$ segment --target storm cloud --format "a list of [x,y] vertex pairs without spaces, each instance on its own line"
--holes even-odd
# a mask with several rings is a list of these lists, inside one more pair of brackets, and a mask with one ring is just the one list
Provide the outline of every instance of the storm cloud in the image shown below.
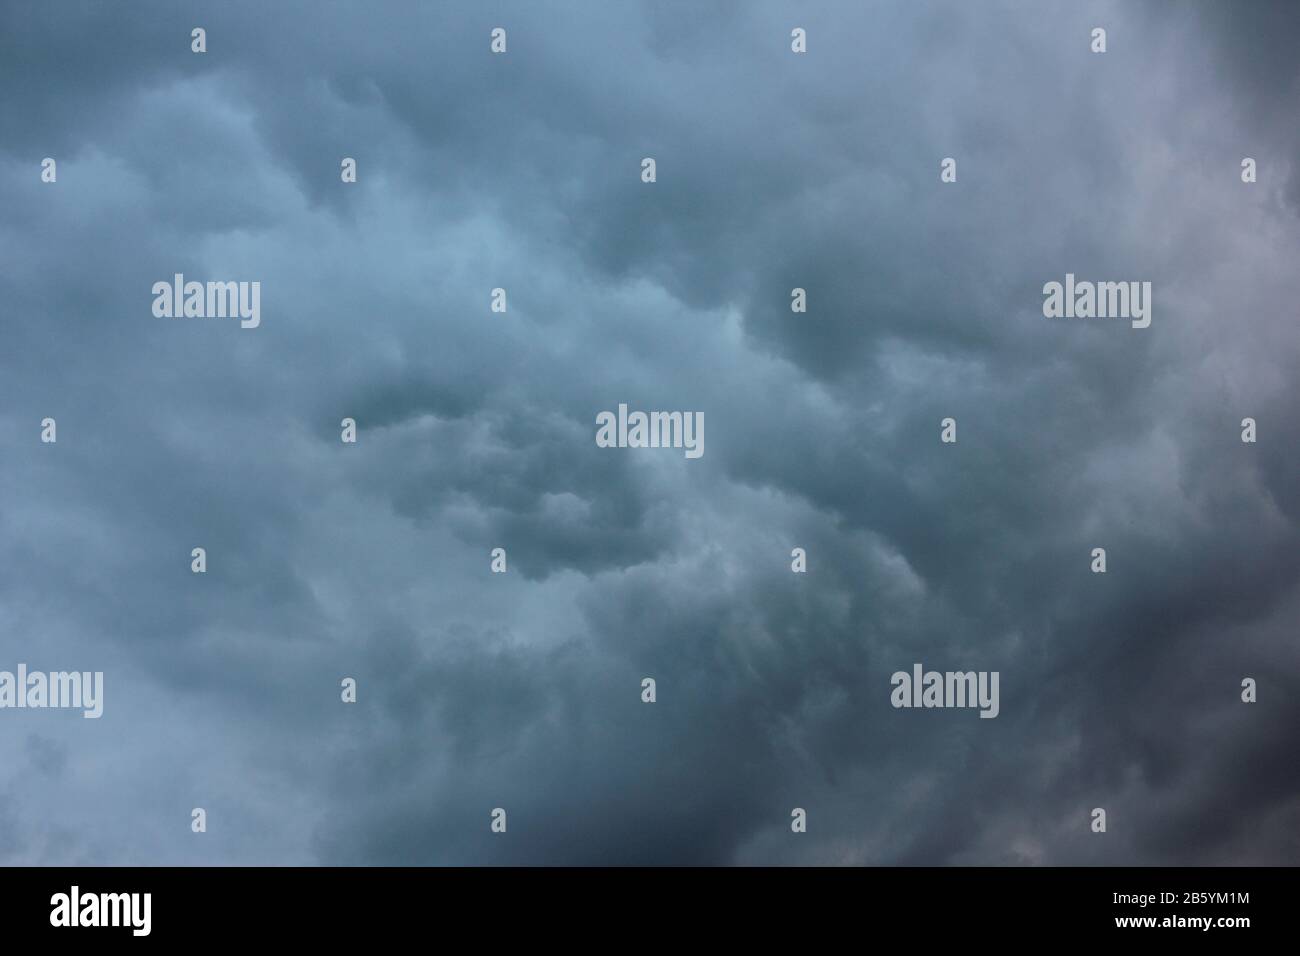
[[[104,717],[35,710],[0,711],[0,862],[82,864],[1223,864],[1295,862],[1300,851],[1300,424],[1300,171],[1297,167],[1300,18],[1286,4],[849,2],[237,3],[11,4],[0,10],[0,667],[105,672]],[[918,661],[939,670],[999,670],[1001,714],[891,708],[889,675]],[[618,406],[704,412],[706,455],[596,447],[595,415]],[[1153,324],[1044,318],[1042,286],[1065,276],[1152,282]],[[150,287],[174,276],[261,282],[261,324],[154,317]],[[489,831],[492,807],[509,811],[507,834]],[[1107,808],[1108,832],[1089,832],[1091,808]],[[508,53],[489,52],[492,28],[508,30]],[[208,833],[190,832],[191,807],[206,808]],[[791,808],[808,810],[808,833],[791,833]],[[190,573],[193,547],[207,549],[208,573]],[[1107,549],[1107,574],[1090,573],[1092,548]],[[942,158],[958,160],[958,182],[940,183]],[[340,182],[341,158],[357,159],[358,182]],[[791,53],[792,28],[807,29],[808,53]],[[790,573],[794,547],[807,549],[808,573]],[[808,313],[790,311],[792,288],[807,289]],[[943,418],[957,419],[958,442],[939,442]],[[1258,443],[1240,441],[1242,418],[1258,421]],[[490,573],[495,547],[507,549],[509,572]],[[1242,678],[1258,681],[1258,703],[1241,702]],[[508,312],[489,310],[494,287],[508,290]],[[39,441],[45,417],[57,419],[58,443]],[[1107,53],[1089,51],[1095,26],[1107,29]],[[641,182],[641,158],[656,158],[657,182]],[[339,680],[351,676],[359,700],[342,704]],[[58,160],[58,182],[41,182],[43,158]],[[1258,183],[1240,180],[1245,156],[1258,161]],[[190,52],[195,26],[207,30],[207,53]]]

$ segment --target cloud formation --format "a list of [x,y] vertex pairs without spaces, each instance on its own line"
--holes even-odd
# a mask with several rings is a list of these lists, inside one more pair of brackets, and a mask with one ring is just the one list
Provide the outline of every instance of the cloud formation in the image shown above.
[[[11,863],[1125,864],[1294,862],[1300,847],[1300,704],[1300,459],[1295,90],[1300,23],[1281,7],[1230,17],[1217,4],[651,3],[320,4],[4,8],[0,65],[0,291],[7,306],[0,374],[0,666],[105,671],[105,716],[0,712],[0,860]],[[704,411],[709,448],[703,459],[595,447],[595,414],[618,405]],[[891,709],[889,675],[912,665],[1001,671],[1001,715]],[[1153,325],[1044,319],[1041,285],[1066,275],[1153,282]],[[262,282],[262,326],[153,318],[150,286],[174,275]],[[1089,53],[1089,30],[1107,27],[1108,53]],[[510,572],[489,573],[491,548],[507,548]],[[341,677],[358,679],[358,703],[339,703]],[[509,31],[507,55],[488,52],[494,26]],[[808,54],[790,53],[791,27],[808,30]],[[357,158],[358,183],[339,182],[341,157]],[[45,416],[58,419],[58,444],[37,441]],[[1240,702],[1241,677],[1259,681],[1259,703]],[[958,444],[938,442],[945,416],[958,419]],[[790,573],[791,548],[808,550],[808,574]],[[506,836],[488,830],[495,806],[510,812]],[[1257,445],[1239,441],[1244,416],[1260,422]],[[1094,806],[1110,815],[1104,837],[1087,829]],[[193,806],[208,810],[208,833],[189,832]],[[190,53],[192,27],[207,28],[208,53]],[[1242,156],[1258,160],[1259,182],[1240,182]],[[356,446],[338,441],[344,416],[358,421]],[[43,157],[58,159],[58,183],[39,182]],[[488,310],[493,287],[508,289],[508,313]],[[794,806],[808,809],[808,833],[789,832]],[[209,572],[190,574],[194,546],[207,548]],[[808,290],[808,314],[789,311],[794,286]],[[1087,570],[1096,546],[1108,549],[1108,573]],[[657,679],[658,702],[640,702],[641,677]],[[643,156],[656,157],[658,182],[640,183]],[[958,159],[958,182],[938,182],[946,156]]]

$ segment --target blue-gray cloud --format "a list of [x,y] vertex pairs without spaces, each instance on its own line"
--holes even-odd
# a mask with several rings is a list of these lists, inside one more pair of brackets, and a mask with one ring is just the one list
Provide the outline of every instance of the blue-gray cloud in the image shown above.
[[[0,355],[0,664],[106,671],[105,717],[6,711],[0,745],[0,859],[44,863],[1226,863],[1294,861],[1300,552],[1295,127],[1296,19],[1278,7],[1251,19],[1153,0],[1140,4],[520,4],[136,4],[129,15],[92,3],[0,11],[0,190],[6,347]],[[914,662],[1002,672],[1002,715],[892,710],[888,675]],[[618,405],[703,410],[708,424],[704,458],[596,448],[594,414]],[[1153,326],[1044,320],[1040,288],[1067,273],[1154,283]],[[153,318],[149,287],[174,275],[261,281],[263,326]],[[1092,806],[1111,813],[1105,838],[1087,831]],[[488,53],[491,27],[509,29],[509,54]],[[939,444],[939,419],[958,418],[959,443]],[[789,833],[791,807],[809,809],[809,833]],[[494,806],[510,811],[507,837],[487,829]],[[339,703],[341,677],[358,678],[358,704]],[[508,549],[510,573],[489,573],[491,548]],[[209,833],[189,832],[190,807],[208,809]],[[1109,29],[1109,53],[1087,51],[1095,25]],[[1108,574],[1087,572],[1094,546],[1108,548]],[[809,54],[788,51],[794,25],[808,29]],[[958,158],[958,183],[939,184],[942,157]],[[209,573],[189,573],[192,547],[208,549]],[[58,419],[58,444],[37,441],[43,417]],[[358,159],[359,182],[339,182],[341,157]],[[1259,444],[1238,440],[1244,416],[1259,420]],[[191,27],[208,29],[208,53],[189,52]],[[38,181],[43,157],[58,158],[58,184]],[[1245,675],[1260,681],[1258,704],[1238,700]],[[1240,183],[1244,155],[1259,160],[1259,183]],[[658,183],[639,182],[641,157],[657,158]],[[641,677],[657,678],[658,703],[639,702]],[[809,551],[809,573],[789,573],[794,546]],[[792,287],[808,289],[808,314],[789,311]],[[359,422],[358,444],[339,443],[342,418]],[[508,289],[509,312],[488,310],[496,286]]]

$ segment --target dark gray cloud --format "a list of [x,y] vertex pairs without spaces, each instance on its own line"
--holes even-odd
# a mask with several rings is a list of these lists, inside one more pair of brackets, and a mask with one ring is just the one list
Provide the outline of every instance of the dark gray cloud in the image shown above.
[[[64,5],[0,11],[0,241],[6,341],[0,366],[0,665],[106,671],[105,716],[6,710],[0,744],[0,858],[13,863],[1282,863],[1296,860],[1300,464],[1297,240],[1294,15],[1266,3],[1246,14],[1153,0],[1136,4],[387,4]],[[597,449],[593,417],[618,404],[705,412],[705,457]],[[1153,325],[1044,320],[1041,286],[1066,274],[1153,282]],[[1001,715],[892,709],[888,676],[912,664],[1001,672]],[[262,281],[262,327],[153,318],[150,286],[172,276]],[[507,548],[511,573],[489,574],[489,550]],[[492,27],[509,29],[507,56],[487,52]],[[1087,52],[1091,27],[1108,28],[1109,53]],[[959,443],[939,444],[939,419],[957,417]],[[1104,838],[1086,828],[1095,805],[1111,814]],[[340,157],[358,159],[359,183],[339,183]],[[809,54],[789,53],[791,27],[808,29]],[[358,704],[339,703],[341,677],[358,678]],[[809,574],[789,573],[793,546],[809,550]],[[1094,546],[1108,548],[1108,574],[1087,572]],[[793,806],[808,808],[809,833],[788,832]],[[942,157],[958,158],[958,183],[938,183]],[[209,53],[189,53],[191,27],[207,28]],[[38,181],[43,156],[59,159],[58,184]],[[189,832],[192,806],[209,810],[209,833]],[[356,447],[337,440],[345,415],[361,427]],[[59,420],[57,445],[37,441],[43,417]],[[1259,444],[1238,441],[1244,416],[1259,420]],[[639,183],[641,157],[657,158],[659,182]],[[488,832],[495,806],[509,810],[508,835]],[[190,574],[189,549],[202,545],[211,570]],[[808,289],[809,313],[789,312],[793,286]],[[639,702],[641,677],[657,678],[658,703]],[[1239,161],[1258,159],[1259,183],[1241,184]],[[1238,700],[1245,675],[1259,680],[1258,704]],[[508,289],[508,313],[487,309],[495,286]]]

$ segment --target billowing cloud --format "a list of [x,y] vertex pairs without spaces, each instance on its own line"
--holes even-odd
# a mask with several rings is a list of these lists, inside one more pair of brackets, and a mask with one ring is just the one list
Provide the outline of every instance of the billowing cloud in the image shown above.
[[[1229,18],[1214,4],[447,4],[304,3],[4,9],[0,66],[0,289],[7,307],[0,372],[0,666],[105,671],[105,714],[0,711],[0,860],[24,863],[1120,863],[1282,863],[1296,857],[1300,473],[1297,221],[1295,17],[1271,9]],[[889,675],[913,664],[1001,673],[1001,714],[891,708]],[[1064,276],[1152,282],[1153,324],[1043,318],[1041,287]],[[174,276],[262,283],[262,324],[154,318],[150,287]],[[596,447],[595,414],[618,406],[704,412],[706,454]],[[1089,52],[1092,27],[1108,29],[1108,53]],[[790,53],[792,27],[808,30],[808,54]],[[358,679],[358,703],[340,703],[342,677]],[[508,53],[488,51],[494,26],[508,29]],[[939,442],[940,419],[957,419],[957,444]],[[808,810],[808,833],[790,833],[791,808]],[[38,441],[42,418],[58,420],[57,444]],[[208,53],[190,53],[192,27],[206,27]],[[1095,806],[1110,815],[1104,837],[1087,828]],[[208,810],[209,832],[189,832],[194,806]],[[509,811],[507,835],[488,830],[496,806]],[[957,159],[957,183],[938,181],[942,158]],[[808,573],[790,573],[793,547],[807,549]],[[1258,421],[1258,443],[1239,441],[1243,417]],[[358,182],[340,182],[342,157],[357,159]],[[1258,703],[1239,700],[1244,676],[1258,680]],[[190,549],[202,546],[210,570],[191,574]],[[508,551],[508,573],[489,572],[494,547]],[[45,156],[58,159],[58,183],[39,180]],[[355,446],[338,440],[345,416],[360,428]],[[1097,546],[1108,549],[1107,574],[1088,571]],[[808,313],[790,311],[792,288],[807,289]],[[1258,183],[1240,181],[1244,156],[1257,159]],[[657,159],[657,183],[639,180],[645,156]],[[658,701],[640,702],[644,676],[656,678]]]

